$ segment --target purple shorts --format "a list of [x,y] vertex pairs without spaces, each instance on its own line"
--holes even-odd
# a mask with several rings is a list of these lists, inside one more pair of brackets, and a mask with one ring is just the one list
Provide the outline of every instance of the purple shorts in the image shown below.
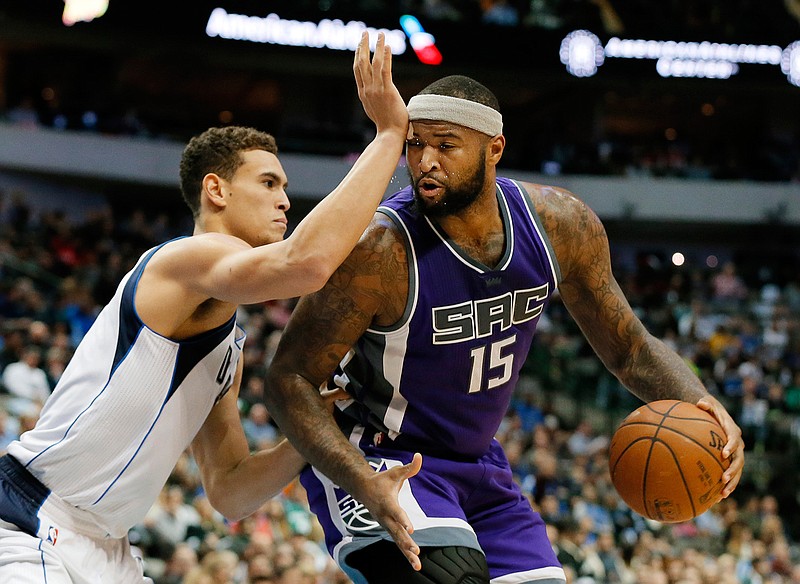
[[[565,582],[565,575],[548,540],[544,522],[532,508],[512,478],[512,471],[499,443],[494,440],[489,450],[481,459],[466,462],[443,459],[424,455],[422,469],[404,485],[399,494],[399,501],[414,525],[413,539],[419,546],[463,546],[481,550],[487,558],[492,584],[535,582],[544,584]],[[301,481],[307,492],[311,508],[318,518],[324,530],[328,551],[346,573],[356,582],[363,581],[359,573],[347,566],[346,555],[381,539],[392,539],[382,526],[372,519],[367,509],[315,469],[308,467],[301,473]],[[410,462],[414,453],[360,444],[366,457],[377,471]]]

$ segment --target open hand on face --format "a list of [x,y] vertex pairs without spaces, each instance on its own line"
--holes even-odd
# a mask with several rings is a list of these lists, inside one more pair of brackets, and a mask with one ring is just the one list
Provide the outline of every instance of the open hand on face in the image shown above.
[[353,67],[359,97],[367,115],[375,124],[378,132],[399,131],[405,139],[408,127],[408,115],[405,103],[392,80],[392,54],[383,33],[379,33],[374,55],[370,60],[369,34],[365,31],[355,52]]

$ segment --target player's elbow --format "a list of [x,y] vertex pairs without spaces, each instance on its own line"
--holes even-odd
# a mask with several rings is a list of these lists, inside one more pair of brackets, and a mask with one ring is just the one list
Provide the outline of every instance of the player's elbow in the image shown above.
[[318,291],[325,285],[338,266],[331,257],[322,251],[317,250],[312,253],[306,254],[294,254],[287,257],[287,271],[292,274],[292,279],[296,281],[298,290],[296,295],[300,296]]
[[231,496],[232,489],[206,487],[206,496],[210,505],[227,520],[231,522],[238,521],[252,514],[253,510],[245,508],[238,504],[235,498]]
[[315,292],[323,288],[338,266],[331,262],[329,258],[316,258],[309,262],[306,268],[306,280],[308,283],[308,289],[306,293],[310,293]]

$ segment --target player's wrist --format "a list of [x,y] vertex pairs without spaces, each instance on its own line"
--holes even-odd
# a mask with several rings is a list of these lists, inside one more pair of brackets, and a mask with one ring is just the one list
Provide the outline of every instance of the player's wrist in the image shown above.
[[378,129],[374,141],[375,142],[387,142],[393,145],[398,144],[404,144],[407,136],[407,126],[402,127],[398,126],[394,126]]

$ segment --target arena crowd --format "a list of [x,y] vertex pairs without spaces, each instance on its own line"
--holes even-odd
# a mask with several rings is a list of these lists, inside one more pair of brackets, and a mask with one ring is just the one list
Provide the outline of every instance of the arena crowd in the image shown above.
[[[797,522],[800,448],[800,269],[793,280],[749,282],[733,260],[714,267],[665,270],[657,277],[638,271],[616,275],[645,324],[689,361],[712,393],[724,401],[745,433],[748,457],[743,482],[733,495],[693,521],[663,525],[634,514],[620,499],[610,482],[606,450],[616,422],[640,404],[603,369],[558,301],[552,304],[542,322],[512,404],[498,437],[505,447],[524,492],[548,524],[551,540],[572,584],[800,584],[800,526]],[[110,299],[120,278],[149,246],[185,233],[186,224],[164,214],[151,216],[143,209],[117,217],[111,209],[95,212],[76,222],[60,211],[42,211],[26,206],[25,197],[2,194],[0,212],[0,450],[31,426],[97,311]],[[319,525],[309,511],[302,487],[296,481],[252,516],[234,523],[227,522],[206,500],[193,459],[188,451],[176,466],[160,498],[130,536],[155,584],[346,584],[350,581],[332,562],[323,547]],[[264,374],[294,304],[291,300],[244,307],[240,315],[248,334],[240,406],[244,426],[253,450],[272,445],[281,435],[264,404]]]

